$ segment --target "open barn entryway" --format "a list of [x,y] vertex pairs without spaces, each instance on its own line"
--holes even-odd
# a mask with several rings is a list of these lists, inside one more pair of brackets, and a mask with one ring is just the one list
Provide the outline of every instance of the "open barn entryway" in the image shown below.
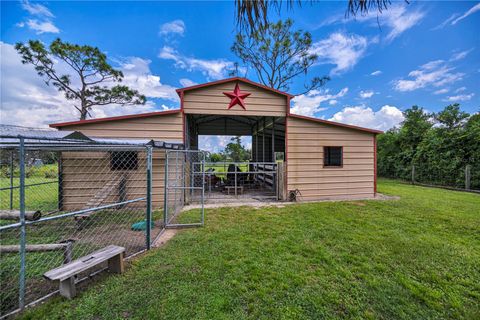
[[[208,202],[225,202],[254,200],[259,201],[274,201],[283,199],[284,187],[284,167],[283,163],[285,148],[285,117],[240,116],[236,115],[186,115],[186,147],[191,150],[199,150],[199,136],[251,136],[251,142],[250,159],[246,161],[234,161],[230,160],[212,161],[208,156],[204,166],[194,166],[192,172],[192,177],[205,176],[205,186],[204,199]],[[192,201],[198,198],[198,191],[196,197],[192,197]]]

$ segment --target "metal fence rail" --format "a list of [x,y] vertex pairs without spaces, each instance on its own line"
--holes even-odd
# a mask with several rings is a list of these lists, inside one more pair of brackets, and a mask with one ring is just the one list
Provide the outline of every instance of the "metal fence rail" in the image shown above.
[[[152,191],[152,146],[120,144],[89,145],[84,143],[80,145],[61,139],[9,138],[9,144],[1,147],[0,186],[0,318],[56,291],[58,284],[47,281],[43,276],[45,272],[109,245],[115,244],[126,248],[126,257],[149,249],[151,242],[163,229],[163,219],[161,210],[154,211],[151,204]],[[103,264],[78,276],[78,281],[103,269]]]
[[[235,162],[205,162],[203,169],[199,164],[194,164],[191,174],[195,177],[199,177],[205,174],[205,200],[221,200],[246,199],[255,198],[259,200],[274,200],[278,198],[278,187],[277,183],[278,175],[278,164],[271,162]],[[200,195],[197,193],[192,196],[194,200]]]

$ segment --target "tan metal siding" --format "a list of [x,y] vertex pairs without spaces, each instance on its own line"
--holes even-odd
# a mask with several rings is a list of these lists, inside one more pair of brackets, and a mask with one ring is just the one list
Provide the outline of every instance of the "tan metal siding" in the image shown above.
[[92,123],[71,125],[62,127],[62,130],[67,130],[80,131],[88,136],[110,138],[152,139],[157,140],[173,142],[183,142],[183,118],[181,113],[174,114],[159,115],[146,118],[138,118],[119,120],[107,122]]
[[231,82],[215,85],[184,92],[183,103],[184,112],[190,114],[205,114],[259,116],[285,116],[287,108],[287,97],[252,85],[241,82],[239,84],[241,91],[251,92],[251,95],[245,98],[246,110],[237,105],[228,110],[230,99],[222,93],[234,91],[236,81]]
[[[349,199],[374,197],[374,186],[375,180],[374,165],[374,134],[347,128],[333,126],[304,119],[289,117],[287,123],[288,154],[287,167],[287,176],[288,190],[299,189],[301,193],[300,200],[309,201],[331,199]],[[333,168],[323,167],[323,146],[343,146],[343,166],[339,168]]]
[[[112,179],[113,175],[118,173],[110,171],[109,154],[105,152],[62,152],[63,178],[63,204],[65,210],[79,209],[99,191],[105,183]],[[88,136],[108,138],[147,139],[175,142],[183,142],[183,120],[182,113],[154,116],[147,118],[138,118],[86,124],[79,124],[62,127],[63,130],[71,130],[80,131]],[[154,209],[162,208],[164,199],[165,150],[159,150],[154,152],[152,159],[153,170],[152,175],[152,204]],[[146,180],[145,153],[140,151],[138,156],[139,168],[135,171],[130,171],[127,186],[127,195],[129,199],[145,196]],[[106,203],[114,201],[117,199],[111,198]]]

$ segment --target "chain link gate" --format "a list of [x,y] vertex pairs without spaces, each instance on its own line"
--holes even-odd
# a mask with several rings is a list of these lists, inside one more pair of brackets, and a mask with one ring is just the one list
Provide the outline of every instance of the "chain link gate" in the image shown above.
[[[204,223],[204,206],[205,184],[205,167],[206,153],[202,151],[192,150],[166,150],[165,169],[164,215],[164,224],[166,228],[172,228],[202,226]],[[191,204],[196,204],[201,207],[183,212],[184,207]]]

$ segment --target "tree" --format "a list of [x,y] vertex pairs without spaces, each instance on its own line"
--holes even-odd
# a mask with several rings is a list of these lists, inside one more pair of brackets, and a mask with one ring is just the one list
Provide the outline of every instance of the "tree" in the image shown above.
[[404,115],[405,119],[401,124],[402,126],[399,133],[400,137],[399,137],[401,146],[403,150],[409,150],[410,154],[410,157],[413,157],[416,149],[418,145],[423,139],[427,131],[431,128],[433,124],[430,120],[433,116],[430,114],[425,112],[423,108],[415,105],[412,108],[405,110]]
[[236,162],[249,160],[250,156],[250,151],[244,148],[244,147],[241,143],[241,136],[231,137],[231,142],[228,143],[225,148],[225,155],[233,161]]
[[[64,92],[66,99],[78,102],[80,106],[74,105],[80,114],[80,120],[85,120],[94,106],[101,106],[110,104],[131,105],[142,104],[146,103],[146,98],[137,91],[123,85],[112,85],[122,81],[124,73],[113,68],[107,61],[107,56],[97,48],[85,45],[81,46],[64,42],[60,39],[55,39],[47,49],[39,40],[30,40],[27,44],[17,43],[15,47],[22,57],[22,64],[33,64],[39,76],[43,77],[47,85],[53,84],[60,92]],[[77,78],[73,80],[69,74],[61,74],[56,68],[55,59],[64,62]]]
[[469,114],[460,110],[460,107],[458,103],[448,106],[443,110],[435,115],[435,119],[442,125],[447,128],[451,130],[451,129],[458,128],[463,125],[465,121],[469,118]]
[[[295,5],[302,6],[302,0],[235,0],[235,7],[237,24],[240,30],[249,32],[264,29],[269,23],[268,13],[271,8],[279,15],[283,4],[286,5],[288,10],[292,10]],[[391,0],[348,0],[348,4],[345,16],[347,17],[350,15],[355,16],[358,14],[367,14],[372,10],[381,13],[388,8],[391,3]],[[308,3],[313,4],[314,0]],[[408,0],[404,1],[408,4]]]
[[220,153],[210,153],[208,159],[208,161],[213,162],[219,162],[223,160],[224,158],[224,156]]
[[[302,74],[306,74],[309,68],[318,60],[318,56],[311,52],[312,39],[310,33],[301,30],[291,31],[293,20],[288,19],[284,22],[280,20],[276,23],[268,23],[264,29],[252,31],[248,36],[241,33],[236,34],[236,40],[231,49],[243,62],[255,70],[260,82],[267,86],[284,91],[288,91],[291,83],[294,78]],[[330,78],[326,76],[321,77],[314,77],[309,84],[305,85],[306,92],[324,85]]]
[[400,178],[410,180],[412,172],[411,167],[415,165],[415,181],[459,187],[463,187],[465,182],[465,169],[468,164],[471,170],[471,188],[480,188],[480,136],[480,114],[475,114],[471,116],[467,113],[460,110],[460,106],[456,104],[447,106],[441,111],[433,115],[425,112],[422,108],[415,106],[404,112],[405,120],[398,129],[392,129],[379,136],[377,141],[378,171],[379,175],[383,176]]

